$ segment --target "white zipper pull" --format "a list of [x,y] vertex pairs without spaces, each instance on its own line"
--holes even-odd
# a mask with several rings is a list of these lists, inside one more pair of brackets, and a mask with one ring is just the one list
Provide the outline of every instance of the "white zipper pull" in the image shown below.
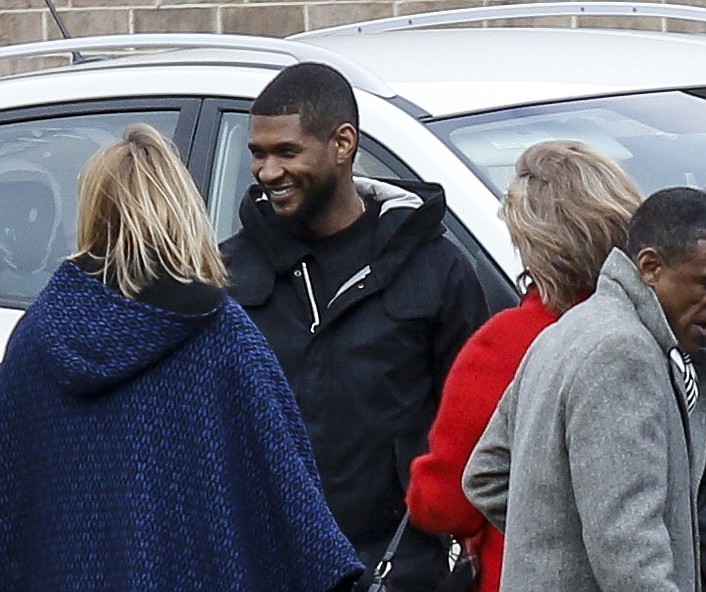
[[311,311],[312,317],[312,323],[310,327],[310,331],[313,335],[320,324],[320,316],[317,303],[315,297],[311,280],[306,262],[302,262],[301,267]]
[[335,300],[353,286],[356,285],[360,289],[364,288],[365,284],[364,283],[365,278],[371,273],[370,265],[367,265],[357,272],[341,285],[337,292],[327,305],[327,308],[330,308]]

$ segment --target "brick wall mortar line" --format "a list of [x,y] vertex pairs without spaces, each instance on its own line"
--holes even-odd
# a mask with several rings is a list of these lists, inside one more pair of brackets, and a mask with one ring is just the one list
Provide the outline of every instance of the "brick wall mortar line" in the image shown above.
[[[203,8],[214,8],[220,10],[229,8],[256,7],[279,7],[302,6],[306,7],[315,5],[346,4],[350,5],[361,4],[370,4],[370,0],[319,0],[313,1],[307,0],[295,1],[262,1],[255,3],[244,2],[224,4],[209,4],[211,5],[201,4],[197,5],[193,4],[186,4],[163,6],[158,10],[161,12],[171,10]],[[388,2],[381,2],[382,5]]]
[[[331,4],[329,0],[310,2],[306,0],[299,2],[284,2],[280,1],[266,2],[259,2],[256,4],[242,3],[232,4],[191,4],[163,6],[157,9],[161,11],[174,11],[186,8],[190,9],[199,8],[217,9],[219,12],[225,8],[249,6],[257,7],[306,6],[320,4]],[[67,8],[65,7],[59,10],[59,14],[69,14],[79,12],[96,12],[100,11],[119,12],[141,10],[148,10],[152,11],[156,10],[153,5],[141,5],[135,6],[127,5],[117,6],[114,5],[110,6],[94,6]],[[27,13],[38,14],[42,14],[45,18],[48,14],[47,9],[37,8],[32,8],[22,9],[10,8],[8,9],[0,9],[0,15],[27,14]],[[359,0],[347,1],[336,0],[337,3],[346,4],[367,4],[370,0]]]
[[[70,8],[64,7],[58,10],[59,14],[66,13],[71,13],[87,11],[123,11],[136,8],[139,9],[154,9],[153,5],[135,6],[126,5],[118,6],[113,5],[111,6],[106,6],[76,7]],[[41,13],[45,15],[51,16],[46,8],[26,8],[24,9],[12,8],[0,9],[0,15],[7,14]]]
[[[167,11],[189,8],[215,8],[220,10],[233,7],[252,6],[312,6],[333,4],[332,0],[301,0],[300,2],[280,1],[268,1],[252,4],[248,2],[230,3],[193,3],[173,5],[154,4],[134,5],[117,5],[91,6],[79,7],[73,6],[58,8],[59,13],[86,12],[100,11],[151,10]],[[10,8],[0,9],[0,14],[40,13],[48,14],[48,9],[41,7],[33,8]],[[335,0],[335,4],[341,5],[371,4],[371,0]],[[399,14],[399,3],[393,3],[394,14]],[[388,2],[379,2],[383,5]]]

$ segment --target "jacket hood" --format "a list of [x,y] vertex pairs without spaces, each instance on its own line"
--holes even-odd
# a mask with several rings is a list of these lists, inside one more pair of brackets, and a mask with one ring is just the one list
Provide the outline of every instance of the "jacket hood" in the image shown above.
[[[379,225],[376,233],[374,253],[379,257],[384,251],[386,258],[395,252],[404,259],[407,251],[413,252],[419,244],[432,240],[443,233],[444,229],[441,224],[446,209],[445,198],[442,187],[437,184],[405,180],[378,180],[360,177],[353,177],[357,192],[365,201],[379,204]],[[256,184],[250,188],[240,207],[240,216],[245,234],[257,244],[264,258],[280,273],[289,270],[310,253],[309,247],[292,235],[279,224],[267,198]]]
[[[128,380],[152,367],[175,350],[214,317],[224,301],[224,290],[201,284],[181,285],[172,294],[180,309],[185,310],[183,293],[200,290],[200,312],[192,313],[179,312],[126,297],[85,272],[74,262],[66,261],[60,267],[17,327],[30,332],[43,348],[46,366],[65,393],[80,396],[103,394],[105,390]],[[155,302],[160,302],[154,293],[161,290],[153,289],[146,295]]]

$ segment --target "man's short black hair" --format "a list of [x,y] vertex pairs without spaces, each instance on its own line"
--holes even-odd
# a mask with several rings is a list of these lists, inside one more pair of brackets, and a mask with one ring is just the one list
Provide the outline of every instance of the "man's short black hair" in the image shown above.
[[655,248],[670,263],[676,263],[690,258],[697,241],[706,240],[706,192],[691,187],[672,187],[657,191],[648,197],[637,209],[629,224],[626,252],[635,261],[640,251],[646,248]]
[[269,83],[252,104],[251,115],[268,116],[299,114],[303,131],[321,140],[327,140],[330,136],[341,124],[350,123],[358,130],[359,122],[358,107],[350,84],[345,77],[333,68],[324,64],[304,62],[285,68]]

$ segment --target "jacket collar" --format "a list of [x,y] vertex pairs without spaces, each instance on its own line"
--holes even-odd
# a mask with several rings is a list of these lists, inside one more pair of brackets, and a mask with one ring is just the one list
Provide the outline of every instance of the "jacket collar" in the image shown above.
[[[650,332],[663,351],[670,370],[670,380],[675,393],[688,451],[690,463],[693,467],[694,455],[691,440],[690,421],[686,403],[687,397],[683,376],[683,369],[672,355],[677,352],[678,342],[667,320],[662,307],[653,289],[643,282],[633,261],[622,250],[614,248],[606,260],[599,276],[597,291],[611,292],[616,289],[622,289],[634,306],[639,319]],[[696,492],[701,477],[696,477],[697,473],[692,472],[692,487]],[[702,475],[699,469],[698,476]],[[677,358],[681,359],[680,353]]]
[[635,265],[625,252],[615,247],[607,258],[600,273],[597,291],[612,291],[618,286],[625,292],[634,306],[640,320],[649,330],[667,356],[672,349],[678,346],[677,340],[667,320],[662,307],[653,289],[648,286],[643,282]]
[[[382,259],[389,264],[397,265],[404,260],[422,243],[427,242],[443,233],[442,221],[445,211],[445,200],[442,188],[436,184],[408,181],[382,181],[354,176],[354,183],[359,194],[365,201],[372,201],[380,204],[379,221],[373,245],[373,260]],[[257,246],[264,259],[268,261],[278,274],[289,271],[310,254],[311,250],[303,241],[299,240],[279,224],[269,202],[258,186],[252,186],[240,206],[240,214],[244,232]]]
[[[164,310],[186,315],[206,315],[219,307],[225,297],[225,289],[200,282],[195,280],[187,284],[178,281],[162,269],[155,280],[135,296],[135,300]],[[72,262],[91,277],[102,280],[103,270],[102,261],[85,254]],[[119,291],[114,273],[109,272],[105,281],[106,285],[114,290]]]

